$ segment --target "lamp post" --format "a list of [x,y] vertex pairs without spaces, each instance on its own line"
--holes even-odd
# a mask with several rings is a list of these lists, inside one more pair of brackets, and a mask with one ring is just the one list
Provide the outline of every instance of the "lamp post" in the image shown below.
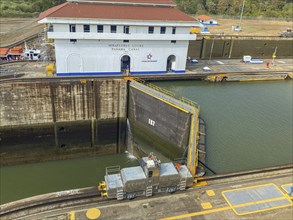
[[213,51],[215,38],[213,38],[212,45],[211,46],[210,55],[209,59],[208,64],[211,64],[212,53]]
[[243,5],[242,6],[240,18],[239,28],[241,31],[241,27],[243,12],[244,12],[245,0],[243,0]]
[[274,63],[276,57],[277,49],[277,45],[275,49],[275,50],[272,56],[273,59],[272,62],[273,67],[275,65],[275,61]]

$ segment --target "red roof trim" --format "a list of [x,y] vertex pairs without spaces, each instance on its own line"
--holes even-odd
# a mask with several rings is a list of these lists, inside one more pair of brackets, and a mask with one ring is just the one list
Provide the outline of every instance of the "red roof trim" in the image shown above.
[[66,1],[72,2],[76,2],[81,3],[86,2],[90,2],[98,4],[142,4],[159,5],[163,5],[176,6],[176,2],[175,4],[172,0],[68,0]]
[[212,20],[212,18],[206,15],[200,15],[195,18],[205,21],[208,20]]
[[38,18],[38,20],[40,20],[51,15],[53,13],[54,13],[65,6],[66,4],[67,6],[68,2],[65,2],[65,3],[58,5],[48,9],[48,10],[45,11],[41,13],[40,14]]
[[173,21],[190,22],[194,22],[195,19],[182,12],[175,8],[171,7],[158,7],[144,6],[116,5],[76,3],[66,3],[56,7],[52,8],[42,13],[38,18],[41,19],[46,17],[59,18],[69,18],[92,19],[101,19],[120,20],[157,21]]
[[0,48],[0,57],[6,57],[8,54],[9,48]]

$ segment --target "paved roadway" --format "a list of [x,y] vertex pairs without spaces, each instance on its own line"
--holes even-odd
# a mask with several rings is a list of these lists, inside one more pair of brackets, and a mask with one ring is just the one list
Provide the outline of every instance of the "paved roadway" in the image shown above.
[[[198,64],[193,64],[188,62],[186,68],[187,69],[187,73],[209,73],[204,71],[203,72],[203,67],[207,66],[211,69],[210,73],[240,73],[251,72],[255,73],[283,71],[286,72],[292,72],[293,70],[293,60],[291,59],[276,59],[272,65],[272,59],[262,60],[265,61],[261,64],[257,64],[245,63],[238,59],[234,59],[230,60],[225,59],[223,60],[199,60]],[[270,63],[269,68],[267,68],[266,63],[268,62]]]
[[[175,78],[173,79],[188,78],[201,78],[211,74],[226,73],[239,74],[252,73],[256,74],[277,73],[293,73],[293,59],[276,59],[273,66],[271,63],[269,68],[266,67],[266,62],[271,62],[271,59],[264,60],[264,63],[260,64],[256,64],[244,63],[239,59],[224,59],[222,60],[211,60],[211,62],[208,60],[199,60],[198,64],[193,64],[187,61],[186,73],[177,74],[171,73],[166,74],[148,75],[136,75],[137,77],[151,79],[168,79]],[[0,78],[8,74],[13,78],[15,74],[23,74],[27,78],[34,78],[39,77],[44,78],[48,77],[45,70],[46,63],[40,62],[29,62],[25,63],[3,64],[0,67]],[[208,66],[211,70],[210,72],[203,71],[203,67]],[[119,76],[112,76],[118,78],[123,76],[123,75]],[[60,78],[72,78],[70,77],[57,77]],[[76,78],[86,78],[88,77],[73,77]],[[99,76],[102,77],[110,77],[108,76]],[[90,78],[94,78],[92,75]]]

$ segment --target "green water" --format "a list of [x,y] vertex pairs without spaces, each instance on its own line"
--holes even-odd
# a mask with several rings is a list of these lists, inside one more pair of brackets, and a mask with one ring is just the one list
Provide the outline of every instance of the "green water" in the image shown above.
[[95,186],[102,180],[105,173],[105,168],[108,166],[113,166],[120,165],[121,167],[132,166],[136,166],[138,161],[128,158],[127,154],[119,154],[115,155],[98,157],[93,157],[59,161],[54,161],[43,163],[20,165],[0,168],[1,185],[0,186],[0,204],[20,199],[41,194],[65,190]]
[[212,83],[195,81],[159,82],[156,85],[174,92],[178,95],[188,98],[197,102],[201,108],[201,115],[206,122],[207,132],[207,165],[218,173],[222,173],[293,163],[292,130],[292,94],[293,80],[286,81],[257,82],[241,83]]
[[[201,115],[206,122],[207,130],[207,165],[218,173],[222,173],[292,163],[293,162],[292,137],[292,94],[293,80],[289,81],[241,83],[211,83],[195,81],[163,82],[157,82],[158,85],[197,102],[201,107]],[[105,173],[105,167],[119,164],[121,167],[137,165],[137,161],[130,160],[126,154],[99,157],[94,157],[60,161],[5,167],[0,168],[0,204],[27,197],[45,193],[91,186],[95,186],[103,177]]]

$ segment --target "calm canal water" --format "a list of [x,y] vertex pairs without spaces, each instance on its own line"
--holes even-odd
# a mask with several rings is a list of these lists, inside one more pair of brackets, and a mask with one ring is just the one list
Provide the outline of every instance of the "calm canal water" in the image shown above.
[[2,204],[16,200],[41,194],[66,190],[80,188],[95,186],[102,180],[105,174],[105,168],[109,166],[115,166],[120,165],[120,167],[134,166],[138,165],[138,162],[127,154],[114,155],[97,157],[92,157],[50,162],[30,164],[21,165],[6,167],[0,167],[0,204]]
[[178,94],[195,101],[200,105],[201,109],[200,113],[206,123],[207,131],[207,165],[218,173],[223,173],[293,163],[292,130],[292,96],[293,80],[286,81],[255,82],[243,83],[214,83],[194,81],[160,82],[155,84]]
[[[195,81],[157,82],[156,85],[174,92],[178,95],[186,97],[197,102],[201,107],[201,115],[206,122],[207,130],[207,165],[218,173],[222,173],[293,163],[292,136],[292,95],[293,81],[237,83],[212,83]],[[6,167],[0,167],[0,204],[27,197],[50,192],[86,187],[95,185],[104,177],[105,167],[119,164],[121,167],[137,165],[137,161],[129,159],[126,153],[111,156],[84,158],[79,159]]]

